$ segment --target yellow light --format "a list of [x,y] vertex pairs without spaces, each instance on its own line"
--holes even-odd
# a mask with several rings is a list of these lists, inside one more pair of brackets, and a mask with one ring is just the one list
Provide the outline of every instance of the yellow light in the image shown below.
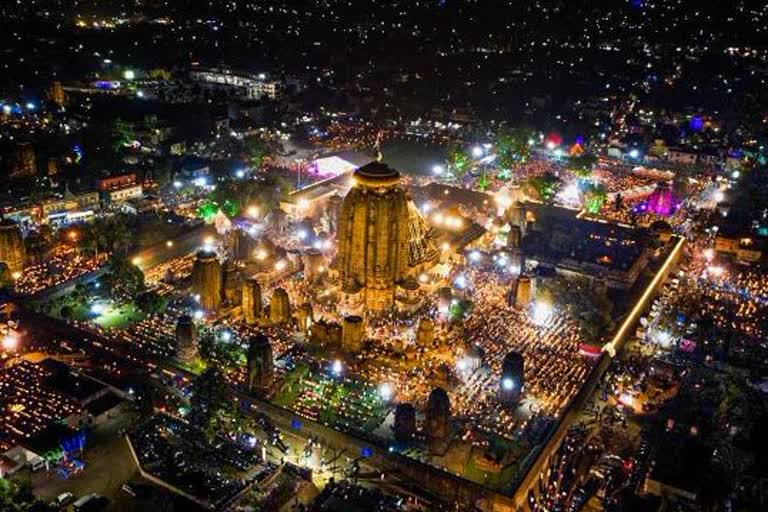
[[141,262],[142,261],[140,257],[134,257],[131,261],[131,263],[135,266],[139,266]]
[[213,245],[214,241],[214,239],[212,236],[208,236],[204,238],[204,245],[211,246],[209,245]]
[[267,258],[267,254],[266,250],[262,249],[260,249],[256,251],[255,257],[259,260],[263,260]]
[[16,271],[12,273],[12,278],[15,280],[19,280],[17,279],[21,278],[22,274],[20,271]]
[[18,345],[18,339],[15,335],[7,334],[2,340],[2,348],[7,351],[10,351],[16,349]]
[[279,260],[279,261],[275,263],[275,269],[279,271],[282,271],[286,266],[287,265],[285,261],[283,260]]
[[170,248],[171,246],[172,248],[174,244],[172,240],[168,240],[166,243],[166,246]]
[[248,217],[253,218],[257,218],[259,214],[259,210],[258,206],[254,205],[247,207],[246,213]]

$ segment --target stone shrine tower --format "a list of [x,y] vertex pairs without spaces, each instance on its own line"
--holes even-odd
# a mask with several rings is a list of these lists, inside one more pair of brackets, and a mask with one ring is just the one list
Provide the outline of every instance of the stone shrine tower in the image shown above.
[[360,309],[379,311],[394,307],[396,288],[421,271],[437,263],[439,252],[429,233],[429,228],[400,183],[400,173],[379,162],[373,162],[358,169],[353,176],[354,184],[342,202],[338,233],[338,252],[335,264],[347,305],[351,310]]

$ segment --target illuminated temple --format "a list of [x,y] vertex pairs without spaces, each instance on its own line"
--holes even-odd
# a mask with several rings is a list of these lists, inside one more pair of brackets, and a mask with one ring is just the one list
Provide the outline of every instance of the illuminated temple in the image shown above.
[[421,272],[433,266],[437,262],[439,253],[426,223],[401,184],[399,172],[380,162],[373,162],[358,169],[353,175],[354,185],[343,200],[338,230],[338,252],[335,264],[344,298],[344,307],[352,311],[362,309],[380,311],[397,305],[398,297],[406,296],[418,287],[415,277]]

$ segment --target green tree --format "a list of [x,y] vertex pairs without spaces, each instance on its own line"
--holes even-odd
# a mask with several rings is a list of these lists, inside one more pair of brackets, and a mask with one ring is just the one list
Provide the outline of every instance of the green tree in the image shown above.
[[116,118],[113,123],[112,130],[113,147],[116,152],[121,150],[136,140],[136,136],[133,123],[128,122],[120,118]]
[[251,166],[255,168],[260,168],[265,159],[269,154],[269,148],[265,140],[260,135],[249,135],[243,141],[245,152]]
[[548,172],[540,176],[536,176],[529,178],[526,184],[538,197],[542,202],[549,203],[553,201],[557,191],[557,188],[561,181],[558,177],[551,173]]
[[592,175],[593,167],[597,160],[597,156],[587,153],[582,155],[569,157],[568,168],[572,170],[579,178],[587,178]]
[[448,154],[448,164],[449,170],[453,173],[456,178],[461,179],[469,169],[469,159],[465,152],[459,146],[450,147]]
[[3,478],[0,478],[0,509],[4,512],[27,512],[32,508],[36,501],[32,492],[31,485],[27,482],[20,483]]
[[508,169],[517,164],[526,162],[529,157],[530,151],[530,146],[528,142],[532,135],[532,131],[522,128],[518,128],[513,130],[502,130],[497,135],[494,144],[497,157],[496,161],[501,168]]
[[109,294],[112,298],[120,300],[129,297],[135,297],[145,290],[144,275],[139,268],[123,256],[112,256],[101,279],[105,292]]
[[191,424],[204,432],[209,439],[213,439],[218,431],[222,412],[226,409],[228,402],[227,386],[223,375],[217,367],[210,367],[195,379],[192,385],[192,392],[190,400],[190,407],[189,420]]
[[154,290],[150,290],[137,295],[135,302],[136,307],[147,315],[154,315],[163,312],[167,306],[167,299]]
[[605,188],[600,184],[589,184],[584,192],[584,207],[589,213],[594,214],[598,213],[604,205],[607,198],[607,194]]

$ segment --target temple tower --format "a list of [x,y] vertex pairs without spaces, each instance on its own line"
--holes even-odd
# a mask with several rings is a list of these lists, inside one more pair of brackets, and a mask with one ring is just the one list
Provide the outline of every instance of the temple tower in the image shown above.
[[203,309],[210,311],[215,311],[220,305],[222,300],[223,282],[222,267],[214,251],[200,250],[198,252],[192,268],[192,292],[200,296],[200,303]]

